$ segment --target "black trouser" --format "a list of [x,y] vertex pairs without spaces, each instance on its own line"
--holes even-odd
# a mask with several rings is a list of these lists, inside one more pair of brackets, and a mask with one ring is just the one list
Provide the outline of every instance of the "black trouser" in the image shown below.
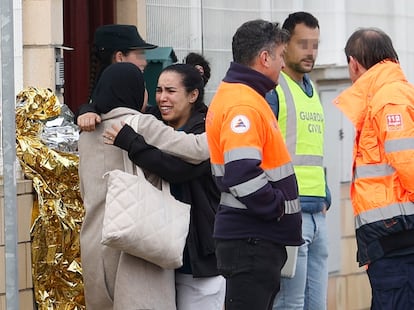
[[286,261],[287,257],[285,246],[280,245],[264,240],[252,238],[241,240],[216,240],[216,249],[217,263],[219,271],[226,279],[226,287],[225,310],[268,310],[272,309],[274,299],[280,288],[280,273],[282,268]]

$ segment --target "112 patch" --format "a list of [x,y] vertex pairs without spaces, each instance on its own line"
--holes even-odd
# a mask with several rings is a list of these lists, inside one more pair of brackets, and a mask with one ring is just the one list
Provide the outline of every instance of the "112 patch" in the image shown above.
[[400,114],[387,114],[386,117],[387,131],[398,131],[403,129],[403,124],[402,115]]

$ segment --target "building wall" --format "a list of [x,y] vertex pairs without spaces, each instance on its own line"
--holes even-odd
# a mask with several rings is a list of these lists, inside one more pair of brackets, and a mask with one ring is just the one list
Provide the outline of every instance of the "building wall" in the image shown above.
[[340,267],[338,271],[330,274],[328,285],[328,310],[366,310],[370,309],[371,295],[371,291],[368,278],[364,268],[357,265],[356,258],[356,244],[354,222],[353,212],[349,194],[349,183],[341,183],[341,202],[340,206],[341,222],[340,234],[341,234],[340,242],[341,254]]
[[[22,25],[23,31],[22,40],[23,38],[23,88],[31,86],[55,90],[56,81],[55,78],[55,49],[59,47],[63,44],[63,0],[25,0],[23,3]],[[21,90],[21,89],[15,91],[17,92]]]
[[[17,247],[18,271],[18,292],[19,308],[22,310],[33,310],[37,308],[34,306],[31,258],[30,228],[31,226],[31,212],[33,205],[33,195],[32,182],[28,180],[17,180],[17,203],[18,243]],[[6,297],[5,292],[6,288],[5,269],[5,240],[4,217],[4,199],[3,182],[1,178],[0,185],[0,310],[6,310]]]
[[140,35],[145,39],[147,36],[147,28],[146,9],[146,5],[145,0],[116,0],[116,12],[117,10],[116,17],[117,23],[122,24],[135,24],[139,30]]
[[23,12],[22,1],[14,0],[13,3],[13,7],[14,13],[13,11],[14,31],[14,66],[15,88],[16,90],[21,89],[23,84],[23,57],[22,34],[23,34],[22,27],[23,27],[22,22],[22,16]]
[[[333,272],[339,271],[341,256],[340,240],[341,236],[338,227],[341,227],[341,216],[340,212],[341,200],[341,192],[340,185],[342,181],[341,174],[344,166],[351,171],[351,151],[346,150],[352,150],[352,139],[350,145],[347,139],[343,139],[342,129],[347,120],[343,115],[332,103],[333,99],[343,90],[350,86],[350,82],[347,68],[343,66],[316,66],[311,73],[311,77],[316,86],[324,109],[325,131],[324,164],[323,162],[327,181],[331,194],[332,199],[331,206],[327,214],[327,220],[329,241],[328,246],[329,251],[328,264],[328,271]],[[344,150],[344,152],[338,152],[338,150]]]

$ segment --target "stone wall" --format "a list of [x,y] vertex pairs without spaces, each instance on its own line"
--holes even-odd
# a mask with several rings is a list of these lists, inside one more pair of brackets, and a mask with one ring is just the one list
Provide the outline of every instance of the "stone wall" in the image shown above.
[[[31,247],[30,238],[31,216],[34,195],[33,193],[32,182],[29,180],[17,180],[17,186],[16,190],[17,194],[17,201],[18,243],[18,277],[19,299],[19,308],[22,310],[33,310],[37,308],[34,305],[31,260]],[[6,310],[5,281],[5,240],[4,217],[4,198],[3,183],[0,186],[0,310]]]
[[328,310],[367,310],[370,308],[371,296],[371,291],[368,278],[363,267],[358,267],[356,260],[356,244],[354,222],[353,212],[349,194],[349,183],[343,183],[341,186],[341,261],[339,272],[330,275],[328,285]]

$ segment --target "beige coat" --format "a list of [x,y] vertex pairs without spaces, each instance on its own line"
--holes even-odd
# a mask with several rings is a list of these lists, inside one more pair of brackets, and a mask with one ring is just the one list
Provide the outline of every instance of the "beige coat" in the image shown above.
[[137,132],[142,135],[147,143],[154,146],[167,153],[178,157],[190,163],[197,164],[210,158],[209,150],[207,142],[206,133],[196,134],[188,133],[188,134],[182,131],[176,131],[173,127],[167,126],[152,115],[148,114],[137,114],[132,117],[129,117],[127,123]]
[[141,259],[102,245],[100,244],[105,203],[106,189],[106,178],[102,177],[105,172],[115,169],[123,169],[123,163],[122,150],[111,145],[104,144],[102,135],[105,129],[110,127],[114,121],[118,123],[128,115],[139,113],[125,108],[118,108],[102,116],[102,122],[94,132],[82,132],[79,141],[79,148],[80,162],[79,166],[80,186],[86,212],[80,235],[81,240],[81,255],[85,290],[86,306],[87,310],[135,310],[139,309],[172,310],[176,309],[175,298],[174,270],[165,270]]

